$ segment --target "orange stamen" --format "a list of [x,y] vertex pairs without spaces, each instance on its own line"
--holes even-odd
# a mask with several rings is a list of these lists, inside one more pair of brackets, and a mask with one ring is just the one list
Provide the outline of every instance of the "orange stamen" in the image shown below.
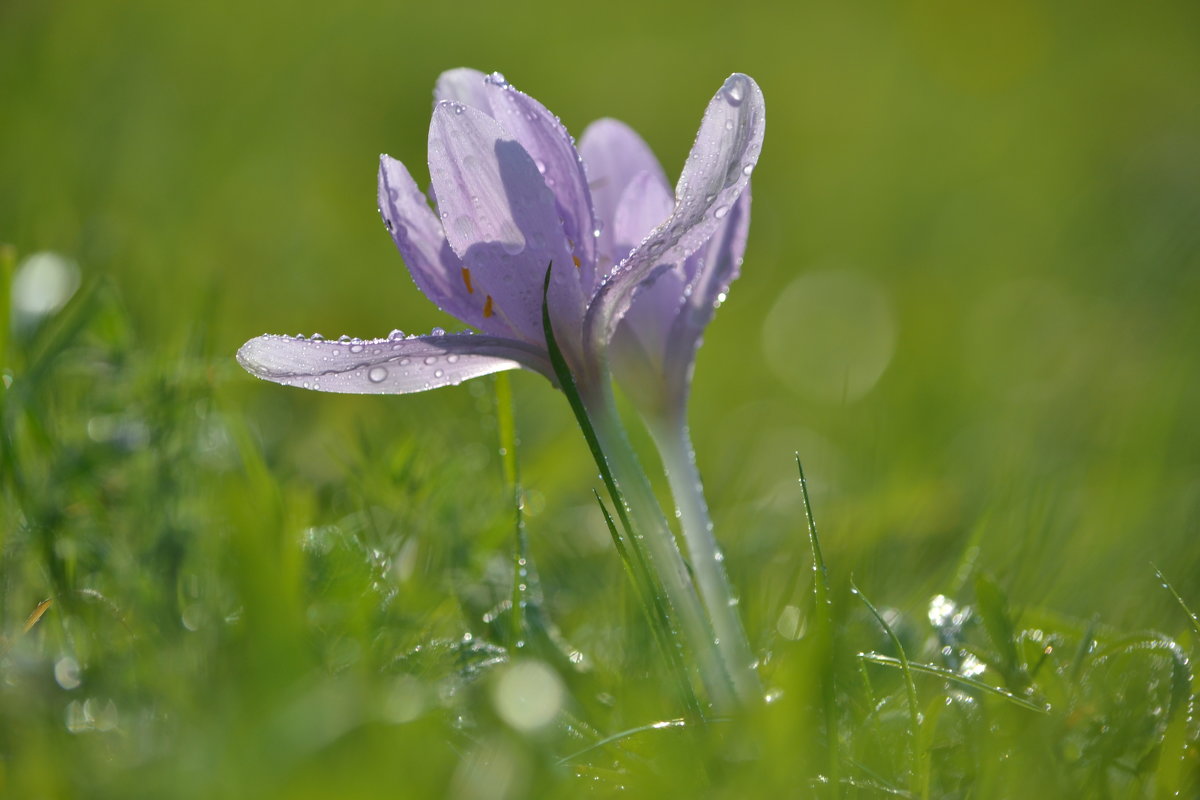
[[489,318],[494,315],[493,306],[493,299],[491,295],[487,295],[485,304],[483,310],[483,315],[485,318]]
[[472,286],[469,269],[463,266],[462,271],[462,277],[466,288],[469,293],[473,294],[474,290]]
[[573,254],[572,257],[574,264],[575,268],[581,268],[581,262],[579,258]]

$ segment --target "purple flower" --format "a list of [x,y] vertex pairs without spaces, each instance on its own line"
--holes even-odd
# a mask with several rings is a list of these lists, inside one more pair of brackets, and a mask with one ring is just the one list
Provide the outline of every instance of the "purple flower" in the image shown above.
[[[264,335],[248,341],[238,352],[238,362],[255,376],[283,384],[344,393],[407,393],[440,387],[489,373],[523,366],[553,379],[541,319],[543,281],[548,264],[553,268],[547,300],[557,340],[580,386],[596,385],[607,377],[607,346],[632,303],[634,337],[667,344],[652,356],[664,369],[687,372],[698,336],[711,313],[715,289],[733,277],[744,241],[748,182],[761,147],[764,124],[763,95],[750,77],[734,73],[710,101],[672,199],[661,170],[643,142],[621,123],[603,119],[587,129],[578,152],[567,130],[543,105],[509,85],[501,75],[456,68],[439,77],[429,135],[429,168],[436,213],[401,162],[382,155],[379,174],[379,210],[419,289],[443,309],[480,332],[405,336],[397,330],[387,338],[362,341]],[[712,271],[704,265],[733,256],[733,266]],[[642,299],[632,302],[638,285],[652,280]]]

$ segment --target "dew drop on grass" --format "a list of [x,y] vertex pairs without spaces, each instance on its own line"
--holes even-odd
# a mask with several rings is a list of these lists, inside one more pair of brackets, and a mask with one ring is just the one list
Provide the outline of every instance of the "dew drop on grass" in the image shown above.
[[76,660],[69,656],[64,656],[57,661],[54,666],[54,674],[55,680],[61,688],[68,690],[76,689],[81,685],[80,666]]

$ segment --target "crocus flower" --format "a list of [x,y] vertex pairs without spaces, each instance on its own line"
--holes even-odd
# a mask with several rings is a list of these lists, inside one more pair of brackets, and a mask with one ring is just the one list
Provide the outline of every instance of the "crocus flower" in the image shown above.
[[516,90],[500,75],[459,68],[443,74],[437,82],[428,153],[435,213],[403,164],[384,155],[380,157],[379,210],[418,287],[442,309],[480,332],[407,336],[398,331],[383,339],[326,339],[267,335],[248,341],[238,352],[239,363],[254,375],[274,382],[331,392],[406,393],[435,388],[501,370],[522,367],[556,380],[545,335],[544,308],[604,459],[641,534],[630,540],[662,589],[696,657],[714,708],[728,710],[738,693],[731,671],[673,538],[620,425],[611,393],[607,347],[639,286],[712,249],[708,243],[735,218],[760,151],[764,128],[763,98],[758,86],[747,75],[733,74],[709,102],[667,212],[642,240],[624,247],[614,213],[622,199],[612,188],[629,182],[615,173],[645,160],[624,150],[645,146],[618,123],[603,121],[590,129],[583,143],[587,166],[561,122],[534,99]]
[[[480,332],[475,334],[393,335],[365,341],[265,335],[248,341],[238,352],[239,364],[256,376],[279,383],[332,392],[359,393],[407,393],[435,388],[501,370],[523,367],[553,378],[541,323],[542,283],[548,265],[554,265],[548,301],[558,342],[578,382],[586,386],[601,380],[607,345],[639,284],[675,263],[682,263],[713,237],[745,189],[761,148],[764,123],[762,92],[749,76],[733,74],[710,101],[678,184],[670,213],[641,241],[618,258],[605,227],[597,223],[597,204],[603,217],[613,199],[603,186],[590,186],[584,164],[564,126],[542,104],[508,84],[500,74],[458,68],[443,74],[437,82],[428,153],[435,213],[403,164],[385,155],[380,158],[379,210],[418,287],[439,307]],[[587,141],[595,153],[618,152],[627,142],[604,135],[612,126],[601,123]]]

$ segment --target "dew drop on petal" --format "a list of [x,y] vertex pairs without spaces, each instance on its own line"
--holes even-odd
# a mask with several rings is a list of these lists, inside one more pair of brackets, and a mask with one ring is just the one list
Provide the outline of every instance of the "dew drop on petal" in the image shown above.
[[731,105],[740,105],[745,96],[745,79],[739,75],[733,75],[724,83],[723,90],[726,98]]
[[399,329],[394,329],[388,334],[388,339],[393,341],[403,339],[405,336],[405,332]]
[[439,379],[443,377],[445,372],[441,369],[437,369],[434,373],[434,377]]
[[447,363],[452,364],[456,363],[459,359],[459,356],[456,354],[452,354],[447,357]]
[[424,359],[424,363],[427,365],[431,365],[436,363],[437,359],[435,356],[429,356]]
[[374,383],[380,383],[386,379],[388,373],[386,368],[381,366],[373,366],[368,372],[367,376],[370,381]]
[[714,217],[717,219],[722,219],[728,214],[729,210],[729,206],[724,205],[717,207],[714,211]]
[[349,351],[352,353],[361,353],[364,348],[362,344],[354,344],[350,346]]
[[438,327],[434,327],[431,331],[430,335],[435,336],[443,336],[446,332],[444,328]]

